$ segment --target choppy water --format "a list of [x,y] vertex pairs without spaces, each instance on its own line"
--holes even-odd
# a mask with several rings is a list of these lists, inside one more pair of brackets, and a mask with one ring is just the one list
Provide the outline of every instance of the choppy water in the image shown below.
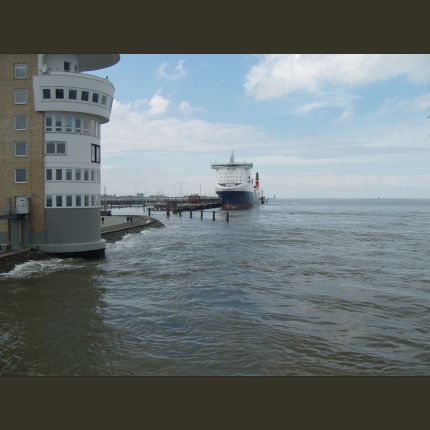
[[60,260],[29,262],[0,277],[0,375],[426,375],[430,374],[430,200],[271,200],[259,209],[231,212],[228,225],[219,214],[213,223],[210,211],[201,221],[199,214],[165,217],[164,213],[155,213],[167,226],[162,229],[149,229],[141,233],[127,235],[119,242],[107,246],[107,257],[104,261]]

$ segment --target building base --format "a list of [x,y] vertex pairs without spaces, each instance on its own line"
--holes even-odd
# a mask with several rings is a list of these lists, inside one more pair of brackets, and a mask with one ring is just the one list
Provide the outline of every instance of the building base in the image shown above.
[[102,249],[86,251],[70,252],[59,252],[61,253],[55,252],[48,252],[47,254],[50,256],[58,258],[72,258],[95,259],[101,259],[105,258],[105,248],[100,248]]

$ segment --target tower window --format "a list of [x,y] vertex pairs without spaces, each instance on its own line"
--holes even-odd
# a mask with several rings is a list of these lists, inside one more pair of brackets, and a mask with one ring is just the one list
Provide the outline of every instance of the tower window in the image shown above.
[[63,176],[62,173],[62,169],[56,169],[56,180],[60,180],[61,181]]
[[68,94],[68,98],[72,100],[76,100],[77,98],[77,90],[75,89],[69,89]]
[[101,100],[101,104],[105,106],[106,106],[107,102],[107,98],[106,95],[102,95]]
[[46,179],[47,181],[51,181],[52,179],[52,169],[46,169]]
[[51,89],[47,88],[46,88],[44,89],[43,90],[43,99],[50,99],[51,97]]
[[46,118],[45,116],[45,131],[48,132],[52,132],[52,118],[51,116],[47,116]]
[[72,207],[72,195],[66,195],[66,206],[68,207]]
[[98,105],[99,99],[99,93],[93,93],[92,96],[92,101],[93,103],[97,103]]
[[47,195],[46,198],[46,206],[48,207],[52,207],[52,195]]
[[89,99],[89,92],[87,91],[82,90],[81,93],[81,100],[84,101],[88,101]]
[[71,64],[70,62],[66,62],[65,60],[64,65],[64,71],[66,72],[70,72],[70,68]]
[[57,195],[56,198],[56,207],[62,207],[63,205],[63,196],[61,195]]
[[55,91],[56,99],[64,99],[64,89],[62,88],[57,88]]
[[75,198],[75,206],[80,207],[81,205],[81,195],[76,195]]

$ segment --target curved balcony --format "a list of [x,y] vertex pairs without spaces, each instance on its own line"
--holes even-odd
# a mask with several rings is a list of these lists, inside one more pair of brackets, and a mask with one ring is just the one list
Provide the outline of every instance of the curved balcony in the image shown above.
[[[115,88],[111,82],[105,79],[87,74],[64,72],[54,72],[47,74],[33,75],[35,111],[52,111],[75,112],[84,113],[94,115],[100,118],[101,123],[105,123],[109,121]],[[82,91],[88,92],[88,100],[84,100],[81,96]],[[75,90],[76,96],[73,98],[69,98],[69,90]],[[58,97],[55,91],[63,89],[63,97]],[[44,90],[49,90],[49,98],[44,97]],[[98,94],[96,103],[93,99],[93,94]]]

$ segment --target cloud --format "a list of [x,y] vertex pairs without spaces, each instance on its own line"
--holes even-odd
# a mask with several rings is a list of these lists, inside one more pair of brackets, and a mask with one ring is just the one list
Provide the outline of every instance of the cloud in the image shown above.
[[430,110],[430,93],[426,93],[412,98],[392,99],[386,99],[382,104],[379,109],[380,112],[390,112],[398,110],[409,110],[413,111],[426,110]]
[[[247,151],[253,148],[263,148],[271,144],[270,138],[260,129],[250,125],[242,124],[214,123],[193,118],[176,118],[171,116],[158,118],[148,114],[147,110],[136,109],[136,103],[122,103],[114,100],[110,122],[103,126],[103,150],[105,154],[117,154],[138,150],[177,151],[181,152],[190,151],[202,153],[224,151],[227,155],[232,150],[241,148]],[[153,113],[159,114],[168,106],[159,100],[161,95],[157,94],[150,100],[154,101],[151,107]]]
[[168,73],[167,69],[171,66],[169,62],[165,62],[160,65],[156,73],[156,75],[157,79],[161,79],[164,78],[170,80],[175,80],[183,78],[187,75],[187,71],[183,65],[185,60],[182,60],[178,61],[174,69],[175,71],[171,73]]
[[192,115],[196,112],[206,112],[206,110],[205,109],[201,107],[193,108],[189,102],[185,101],[181,101],[178,108],[181,113],[188,115]]
[[359,86],[403,75],[410,81],[414,83],[425,83],[430,82],[430,55],[426,54],[330,54],[279,55],[262,55],[259,62],[251,68],[245,79],[244,87],[247,93],[258,100],[265,100],[287,96],[294,92],[300,91],[316,95],[321,94],[327,85],[335,86]]
[[153,115],[158,115],[162,114],[166,112],[170,103],[170,101],[160,95],[162,90],[158,90],[154,96],[148,101],[149,107],[150,105],[149,113]]

